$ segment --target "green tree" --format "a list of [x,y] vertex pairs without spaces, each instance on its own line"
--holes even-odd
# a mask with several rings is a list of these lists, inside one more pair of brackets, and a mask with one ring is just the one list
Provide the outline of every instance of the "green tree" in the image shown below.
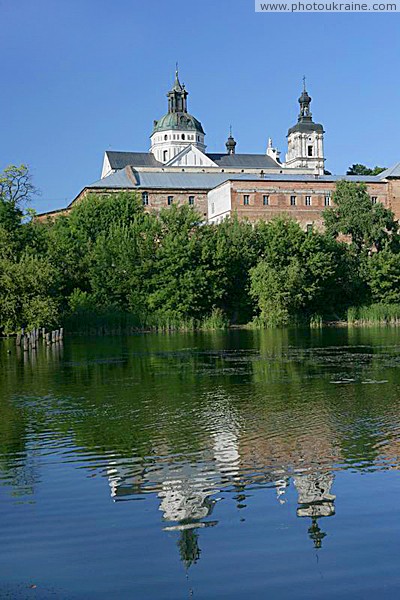
[[217,225],[208,226],[201,228],[202,238],[202,257],[207,266],[208,296],[213,299],[214,306],[224,312],[232,323],[242,323],[247,322],[253,317],[253,307],[249,292],[250,283],[249,274],[250,268],[256,264],[257,258],[257,251],[255,230],[249,222],[240,222],[235,216]]
[[271,264],[265,259],[260,261],[251,271],[251,282],[250,295],[257,303],[260,313],[259,319],[263,324],[270,325],[285,325],[289,323],[290,319],[299,313],[304,303],[303,286],[304,288],[304,271],[297,257],[293,257],[285,267],[279,267]]
[[358,164],[354,164],[348,169],[346,174],[349,175],[374,176],[379,174],[384,171],[387,167],[382,167],[376,166],[373,168],[366,167],[365,165],[356,163]]
[[7,334],[15,332],[22,327],[31,328],[42,326],[48,326],[56,324],[59,317],[59,304],[57,296],[57,274],[48,262],[44,259],[27,254],[23,254],[19,257],[7,257],[3,255],[0,259],[0,322],[2,332]]
[[336,238],[341,234],[350,237],[353,249],[359,254],[363,251],[380,250],[392,243],[398,243],[397,233],[398,225],[391,210],[387,209],[380,203],[373,205],[365,184],[349,182],[344,180],[337,183],[334,195],[334,206],[326,209],[323,214],[326,231],[330,235]]
[[162,210],[159,216],[159,233],[154,255],[154,267],[150,276],[147,309],[157,318],[172,320],[195,318],[201,318],[209,312],[210,306],[208,274],[208,268],[202,258],[201,234],[199,226],[201,216],[189,206],[178,207],[173,205],[170,209]]
[[58,217],[54,222],[46,223],[48,240],[47,244],[49,261],[60,274],[61,294],[66,300],[75,289],[91,292],[89,276],[93,250],[97,246],[97,254],[99,251],[98,238],[106,239],[112,229],[122,225],[128,227],[137,220],[145,217],[143,207],[135,194],[123,192],[109,194],[91,194],[73,207],[69,214]]
[[390,250],[385,250],[379,253],[375,253],[368,261],[366,277],[371,290],[371,294],[373,302],[390,304],[391,303],[400,303],[400,254],[391,252]]
[[265,224],[260,224],[258,234],[261,239],[261,258],[257,265],[250,271],[251,279],[250,294],[257,304],[260,313],[259,320],[269,325],[283,325],[296,318],[307,319],[315,315],[334,317],[343,312],[346,307],[351,304],[357,291],[358,278],[354,276],[354,264],[346,246],[323,234],[317,232],[305,233],[294,220],[279,218]]

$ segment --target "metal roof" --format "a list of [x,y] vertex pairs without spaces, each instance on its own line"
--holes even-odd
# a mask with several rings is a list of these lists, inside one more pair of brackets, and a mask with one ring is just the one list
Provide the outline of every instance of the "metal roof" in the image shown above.
[[111,169],[116,170],[122,169],[127,166],[130,165],[138,167],[163,167],[162,163],[156,160],[153,154],[149,152],[129,152],[109,151],[105,151],[110,164]]
[[398,163],[392,167],[387,169],[381,173],[377,176],[381,179],[391,177],[400,177],[400,162]]
[[220,167],[245,168],[275,169],[279,168],[276,162],[270,157],[265,154],[225,154],[207,153],[206,155]]
[[125,168],[117,171],[85,187],[96,188],[119,189],[132,188],[136,187],[134,179],[129,178]]
[[183,172],[137,172],[132,167],[128,167],[99,180],[85,187],[104,189],[133,189],[137,188],[146,189],[195,189],[210,190],[227,181],[262,181],[269,182],[273,181],[318,182],[335,182],[341,180],[371,183],[382,181],[380,176],[352,176],[332,175],[316,176],[312,174],[294,174],[274,173],[261,175],[241,173],[237,174],[225,173],[191,172],[187,171]]
[[[204,153],[220,167],[245,168],[276,169],[278,164],[270,157],[264,154],[244,154]],[[164,165],[155,159],[154,155],[150,152],[146,153],[136,152],[105,151],[110,164],[111,169],[115,170],[122,169],[129,165],[135,167],[156,167],[160,168]]]

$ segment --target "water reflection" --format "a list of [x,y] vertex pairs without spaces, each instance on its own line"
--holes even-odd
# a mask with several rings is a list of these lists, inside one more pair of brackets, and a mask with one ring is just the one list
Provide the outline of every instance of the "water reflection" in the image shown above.
[[310,473],[308,474],[298,475],[294,477],[294,484],[298,492],[298,500],[297,517],[307,517],[311,518],[311,524],[308,530],[309,535],[313,542],[316,549],[321,548],[323,539],[327,535],[320,529],[319,520],[323,517],[332,517],[335,513],[334,501],[337,497],[330,493],[333,482],[333,473]]
[[201,558],[200,539],[202,528],[218,525],[224,513],[216,507],[232,499],[240,512],[252,505],[252,490],[266,488],[283,508],[291,486],[297,493],[296,517],[308,523],[308,535],[317,549],[322,547],[325,536],[322,520],[335,515],[334,473],[340,469],[365,470],[397,469],[399,465],[400,406],[394,383],[398,383],[399,349],[395,330],[387,332],[383,346],[382,335],[369,330],[343,330],[330,332],[312,331],[235,332],[231,334],[159,336],[115,339],[67,340],[63,348],[42,348],[28,356],[3,343],[0,354],[2,376],[0,414],[0,485],[11,486],[14,494],[34,500],[44,458],[51,456],[55,463],[72,462],[90,474],[102,474],[115,504],[151,495],[157,499],[163,530],[177,532],[179,555],[187,568]]

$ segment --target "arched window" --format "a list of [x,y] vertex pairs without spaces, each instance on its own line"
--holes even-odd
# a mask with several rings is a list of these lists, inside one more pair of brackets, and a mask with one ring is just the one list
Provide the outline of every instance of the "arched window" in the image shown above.
[[145,191],[143,192],[142,193],[142,202],[144,206],[147,206],[149,204],[149,200],[148,193],[149,192]]
[[185,134],[182,134],[181,137],[182,140],[185,140]]
[[164,135],[164,140],[167,140],[168,138],[167,134]]

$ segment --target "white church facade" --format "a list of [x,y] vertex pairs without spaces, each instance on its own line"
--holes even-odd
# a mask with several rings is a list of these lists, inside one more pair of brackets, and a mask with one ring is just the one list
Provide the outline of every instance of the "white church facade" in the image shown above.
[[314,121],[311,112],[311,99],[304,81],[299,103],[297,122],[288,130],[285,160],[281,161],[279,152],[269,138],[265,154],[237,153],[237,143],[231,131],[222,153],[207,153],[206,138],[202,123],[188,112],[188,92],[180,80],[176,70],[173,86],[167,93],[168,104],[166,114],[154,122],[148,151],[105,151],[100,180],[86,186],[66,208],[39,215],[41,219],[56,217],[60,213],[68,213],[73,206],[92,193],[112,193],[123,190],[134,191],[140,196],[146,211],[157,211],[169,206],[187,204],[194,207],[205,221],[217,223],[235,213],[238,217],[254,221],[261,219],[268,220],[279,214],[288,214],[299,221],[304,228],[322,225],[322,211],[330,204],[337,180],[345,179],[365,182],[372,198],[390,208],[400,217],[400,164],[376,176],[334,176],[325,170],[324,141],[324,127]]

